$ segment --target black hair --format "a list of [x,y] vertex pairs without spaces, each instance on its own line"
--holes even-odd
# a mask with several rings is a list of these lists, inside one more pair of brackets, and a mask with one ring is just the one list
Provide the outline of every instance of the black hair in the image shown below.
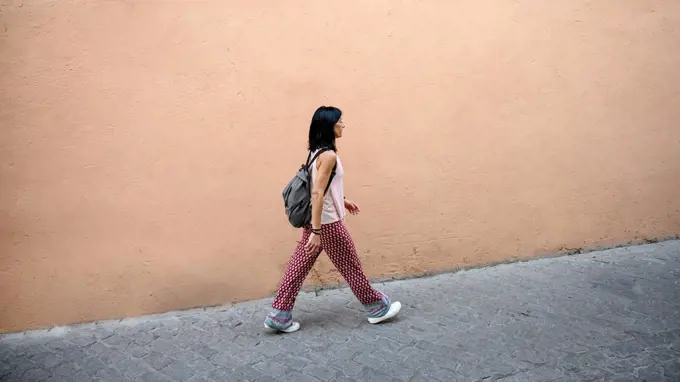
[[342,111],[336,107],[328,106],[320,106],[315,112],[312,118],[309,131],[308,149],[312,152],[321,148],[327,148],[337,152],[335,144],[336,137],[334,128],[342,116]]

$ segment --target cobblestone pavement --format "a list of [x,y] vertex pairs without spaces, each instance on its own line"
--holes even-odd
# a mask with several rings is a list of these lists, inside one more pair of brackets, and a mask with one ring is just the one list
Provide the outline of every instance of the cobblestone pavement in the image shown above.
[[680,240],[662,243],[504,265],[425,278],[376,285],[405,304],[399,320],[373,327],[362,319],[358,304],[346,289],[300,295],[296,313],[304,329],[289,335],[268,334],[261,327],[271,299],[241,304],[231,308],[215,308],[19,334],[0,336],[0,381],[237,381],[248,380],[323,381],[453,381],[457,380],[548,381],[615,380],[680,381]]

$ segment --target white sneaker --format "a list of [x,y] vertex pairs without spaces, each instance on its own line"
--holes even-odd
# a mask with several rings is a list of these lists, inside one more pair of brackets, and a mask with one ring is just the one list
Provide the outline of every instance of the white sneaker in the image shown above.
[[369,317],[368,319],[369,323],[373,324],[377,324],[392,318],[398,314],[401,308],[401,303],[398,301],[394,301],[391,305],[388,311],[384,316],[380,317]]
[[297,322],[293,322],[291,326],[285,329],[281,329],[273,327],[268,326],[265,322],[264,326],[267,330],[268,329],[285,333],[292,333],[298,331],[300,328],[300,324]]

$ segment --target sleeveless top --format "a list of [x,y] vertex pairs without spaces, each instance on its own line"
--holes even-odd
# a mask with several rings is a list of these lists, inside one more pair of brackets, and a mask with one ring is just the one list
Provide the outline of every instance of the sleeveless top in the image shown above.
[[[344,172],[339,156],[336,156],[337,160],[337,165],[336,172],[323,199],[323,205],[321,219],[321,224],[324,225],[333,223],[344,219],[345,215],[343,178]],[[311,167],[312,187],[316,180],[317,170],[316,159],[312,163]],[[312,153],[312,158],[316,153],[316,151]]]

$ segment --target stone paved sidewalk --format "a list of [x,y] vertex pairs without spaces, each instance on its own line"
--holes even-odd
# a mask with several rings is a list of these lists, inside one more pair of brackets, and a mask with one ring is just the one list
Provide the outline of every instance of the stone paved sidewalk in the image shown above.
[[394,282],[377,286],[405,304],[401,316],[394,322],[372,326],[363,320],[357,303],[346,289],[300,295],[296,314],[304,329],[289,335],[266,334],[261,326],[271,300],[246,303],[230,308],[200,310],[4,336],[0,338],[0,381],[300,381],[467,381],[484,380],[523,381],[641,380],[652,381],[680,381],[680,240],[492,267],[414,280]]

